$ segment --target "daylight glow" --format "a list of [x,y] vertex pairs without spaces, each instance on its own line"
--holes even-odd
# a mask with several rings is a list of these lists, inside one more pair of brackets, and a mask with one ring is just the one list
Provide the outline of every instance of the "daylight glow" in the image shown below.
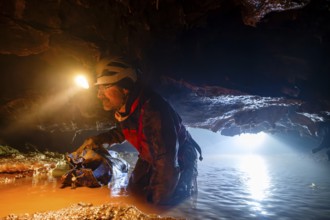
[[251,148],[255,148],[259,147],[263,144],[265,139],[267,135],[263,132],[260,132],[256,134],[245,133],[238,136],[236,136],[237,144]]
[[88,81],[85,76],[81,75],[79,75],[75,77],[75,81],[76,85],[79,85],[77,86],[81,87],[85,89],[88,89],[89,88],[89,84]]

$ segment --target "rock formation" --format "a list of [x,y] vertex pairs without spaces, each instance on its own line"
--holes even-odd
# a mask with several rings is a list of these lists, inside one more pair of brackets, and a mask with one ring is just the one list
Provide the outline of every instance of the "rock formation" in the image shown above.
[[69,93],[74,72],[82,70],[93,80],[93,67],[98,59],[105,54],[121,53],[127,55],[137,67],[142,70],[145,80],[153,84],[178,110],[188,126],[205,128],[229,136],[247,132],[280,132],[292,130],[302,135],[318,136],[321,128],[329,119],[329,97],[327,93],[329,81],[329,16],[330,5],[329,1],[246,0],[224,1],[213,0],[173,1],[107,1],[77,0],[56,1],[18,0],[10,1],[0,0],[0,24],[1,32],[0,43],[1,97],[0,108],[1,144],[21,145],[25,143],[33,144],[54,142],[54,134],[69,132],[67,143],[74,135],[85,131],[106,129],[113,124],[110,118],[103,113],[95,98],[95,91]]

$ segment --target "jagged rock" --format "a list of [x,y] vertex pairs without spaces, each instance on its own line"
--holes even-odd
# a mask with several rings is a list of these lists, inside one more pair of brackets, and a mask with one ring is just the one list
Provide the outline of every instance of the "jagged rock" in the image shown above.
[[47,151],[42,153],[36,150],[37,149],[32,150],[28,153],[23,153],[13,148],[6,146],[0,146],[1,151],[0,156],[0,184],[4,184],[13,182],[17,179],[28,177],[36,177],[44,175],[52,175],[52,172],[56,169],[61,169],[68,170],[68,167],[64,159],[64,155],[62,154]]
[[[39,131],[53,133],[57,131],[70,132],[78,132],[88,130],[101,130],[113,125],[102,120],[108,115],[103,115],[92,90],[89,95],[81,93],[71,97],[65,96],[70,87],[71,74],[77,70],[85,70],[87,75],[93,80],[93,67],[99,56],[119,52],[129,55],[144,71],[145,79],[157,83],[161,75],[173,76],[177,79],[184,79],[183,83],[173,91],[163,93],[178,110],[188,126],[205,128],[228,135],[246,132],[257,132],[262,130],[272,132],[288,129],[296,129],[302,134],[317,135],[319,125],[329,118],[329,102],[327,104],[329,43],[329,1],[246,0],[226,1],[211,0],[173,1],[169,0],[144,2],[75,0],[61,1],[52,0],[43,2],[35,0],[20,0],[12,1],[0,0],[0,69],[5,80],[1,81],[0,89],[1,95],[0,110],[2,143],[6,144],[6,136],[11,135],[20,135],[25,132],[30,136],[42,136]],[[23,91],[34,88],[38,93],[24,96]],[[310,100],[315,100],[315,104],[309,104]],[[188,80],[196,85],[188,85]]]
[[[184,123],[188,126],[208,129],[225,135],[232,136],[244,133],[257,133],[262,131],[271,133],[296,131],[303,135],[318,137],[320,126],[330,120],[330,106],[324,103],[322,108],[317,104],[313,104],[297,99],[292,99],[281,97],[265,97],[245,94],[237,91],[214,86],[198,86],[182,81],[177,81],[167,78],[163,87],[159,90],[182,116]],[[114,125],[114,121],[104,115],[95,113],[90,115],[84,112],[88,106],[86,106],[81,110],[75,107],[74,103],[65,102],[56,109],[45,110],[44,103],[37,100],[23,99],[18,99],[10,102],[0,108],[1,118],[7,118],[4,137],[19,135],[18,128],[30,126],[37,132],[53,133],[55,131],[79,133],[84,130],[94,130],[99,132],[110,128]],[[54,98],[45,96],[41,100],[54,100]],[[307,107],[310,105],[318,105],[318,109]],[[96,112],[95,103],[90,106]],[[24,119],[25,115],[29,120]]]
[[217,89],[214,87],[202,87],[180,82],[176,82],[172,80],[172,84],[165,93],[169,101],[174,105],[181,115],[184,121],[188,126],[208,129],[225,135],[232,136],[244,133],[257,133],[261,131],[274,133],[286,131],[290,130],[299,132],[304,135],[311,136],[316,136],[319,129],[320,125],[329,121],[330,106],[324,107],[323,111],[315,112],[308,112],[306,106],[303,112],[301,108],[302,104],[305,106],[309,104],[298,99],[291,99],[280,97],[264,97],[240,94],[236,91],[228,90],[220,87]]
[[246,25],[256,26],[259,21],[266,15],[271,12],[278,12],[282,11],[289,10],[299,9],[307,5],[310,1],[310,0],[295,1],[285,0],[237,0],[240,4],[242,8],[242,14],[243,20]]

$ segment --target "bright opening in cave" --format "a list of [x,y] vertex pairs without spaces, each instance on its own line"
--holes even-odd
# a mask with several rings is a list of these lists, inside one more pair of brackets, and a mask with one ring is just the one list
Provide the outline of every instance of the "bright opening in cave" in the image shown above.
[[264,132],[260,132],[255,134],[244,133],[235,137],[234,136],[236,144],[243,147],[252,149],[257,148],[262,146],[267,136]]

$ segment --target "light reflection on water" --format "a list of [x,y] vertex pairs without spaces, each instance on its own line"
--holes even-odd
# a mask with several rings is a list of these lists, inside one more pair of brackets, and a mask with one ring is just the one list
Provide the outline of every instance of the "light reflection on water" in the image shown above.
[[[19,213],[54,210],[66,207],[73,203],[84,202],[89,202],[96,205],[110,202],[132,204],[144,212],[149,213],[182,217],[193,220],[206,219],[305,219],[330,219],[330,163],[326,161],[321,162],[315,161],[306,154],[302,156],[287,146],[270,139],[263,137],[264,146],[254,147],[257,143],[249,136],[243,141],[234,143],[235,138],[219,138],[198,130],[193,135],[203,148],[204,160],[198,163],[199,168],[197,201],[187,201],[175,207],[168,207],[161,209],[154,207],[139,199],[128,195],[126,191],[110,191],[105,187],[93,189],[82,187],[73,190],[69,188],[60,189],[58,180],[50,176],[43,178],[33,178],[32,182],[20,180],[7,186],[0,186],[0,217],[12,213]],[[264,151],[266,145],[271,151]],[[204,142],[198,136],[204,136]]]
[[293,156],[269,157],[254,155],[226,155],[213,158],[208,158],[208,163],[200,163],[199,182],[199,193],[197,205],[196,215],[189,215],[190,219],[197,219],[201,218],[208,219],[329,219],[330,213],[330,206],[328,201],[330,201],[330,179],[329,174],[330,168],[329,164],[316,164],[306,159],[298,160]]
[[264,160],[261,156],[255,155],[247,155],[240,160],[239,169],[243,172],[242,176],[244,177],[242,181],[246,188],[246,191],[250,194],[251,200],[247,202],[255,212],[258,212],[264,215],[267,215],[267,211],[263,208],[262,201],[268,197],[270,192],[269,193],[269,189],[271,182],[271,180],[268,174],[267,166]]
[[244,173],[245,179],[243,180],[246,186],[247,191],[251,194],[251,198],[257,201],[262,201],[266,196],[267,198],[267,190],[269,189],[270,183],[270,176],[269,178],[267,167],[262,157],[261,156],[253,155],[244,156],[241,160],[240,166],[240,170]]
[[204,155],[204,160],[199,165],[199,176],[198,180],[199,190],[196,207],[192,207],[192,201],[187,201],[179,206],[160,210],[124,193],[120,196],[112,196],[110,191],[106,187],[93,189],[82,187],[73,190],[69,188],[60,189],[58,180],[52,177],[34,178],[32,182],[19,180],[8,187],[0,186],[0,217],[12,213],[19,213],[54,210],[66,207],[73,203],[84,202],[90,202],[96,205],[109,202],[133,204],[146,213],[152,213],[196,219],[327,219],[330,215],[330,178],[329,174],[330,168],[329,164],[314,164],[305,159],[299,160],[293,156],[268,157],[257,155],[223,155],[214,157]]

